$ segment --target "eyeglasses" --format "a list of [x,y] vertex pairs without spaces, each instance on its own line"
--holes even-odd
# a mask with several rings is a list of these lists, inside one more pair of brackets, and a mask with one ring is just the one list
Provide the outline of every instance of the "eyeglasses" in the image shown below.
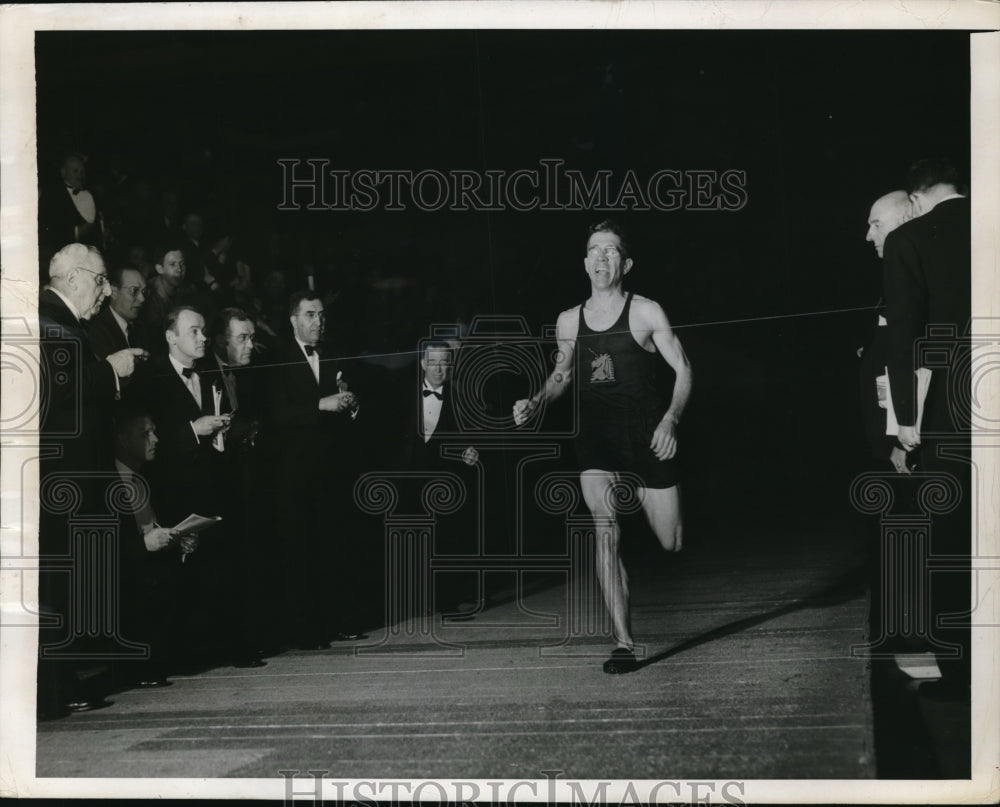
[[147,293],[147,286],[127,286],[120,289],[125,292],[131,297],[136,298]]
[[613,245],[602,247],[594,245],[588,248],[587,253],[589,257],[596,257],[603,253],[604,256],[609,259],[622,256],[621,255],[620,249]]
[[93,270],[88,269],[85,267],[76,267],[79,269],[87,272],[95,276],[97,284],[103,286],[109,285],[109,281],[107,275],[104,273],[100,273]]

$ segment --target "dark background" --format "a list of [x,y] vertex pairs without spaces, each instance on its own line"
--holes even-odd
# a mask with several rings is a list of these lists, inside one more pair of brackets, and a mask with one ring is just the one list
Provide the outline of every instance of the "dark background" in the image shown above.
[[[337,168],[537,169],[540,158],[562,158],[567,168],[633,170],[642,178],[661,168],[746,170],[748,203],[737,212],[616,213],[630,233],[635,266],[626,286],[662,302],[694,366],[695,390],[680,434],[688,522],[707,524],[724,509],[728,526],[811,520],[849,514],[848,484],[869,463],[858,414],[856,349],[867,342],[873,318],[872,308],[880,295],[879,259],[864,238],[869,207],[877,196],[902,186],[907,165],[924,156],[950,155],[966,172],[969,160],[969,52],[967,32],[677,32],[667,31],[175,32],[58,32],[37,34],[39,171],[56,173],[60,151],[71,147],[87,153],[90,185],[100,191],[122,176],[143,177],[154,191],[175,190],[183,208],[203,211],[210,234],[232,233],[255,275],[278,268],[297,286],[307,264],[314,267],[323,288],[340,294],[330,324],[351,352],[410,351],[431,324],[482,315],[523,315],[535,333],[589,292],[581,266],[587,226],[602,213],[282,212],[280,158],[326,158]],[[496,391],[501,408],[526,392],[524,379],[510,374]]]

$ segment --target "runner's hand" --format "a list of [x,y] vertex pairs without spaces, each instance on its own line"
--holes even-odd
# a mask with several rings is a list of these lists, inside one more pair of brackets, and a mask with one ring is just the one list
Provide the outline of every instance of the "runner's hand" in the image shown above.
[[658,460],[662,461],[671,458],[675,455],[677,446],[676,438],[674,433],[675,425],[674,421],[670,418],[665,418],[655,429],[651,440],[650,447]]
[[513,406],[513,417],[515,425],[519,426],[524,424],[533,414],[537,407],[537,403],[532,399],[522,399],[515,402]]

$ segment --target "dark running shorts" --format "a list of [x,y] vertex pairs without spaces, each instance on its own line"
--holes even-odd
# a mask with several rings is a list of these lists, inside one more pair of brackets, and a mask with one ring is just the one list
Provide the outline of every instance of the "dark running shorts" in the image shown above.
[[678,484],[677,464],[674,458],[662,461],[657,459],[650,447],[653,432],[662,418],[662,414],[637,412],[608,414],[600,418],[593,413],[581,412],[580,428],[574,444],[581,470],[601,470],[611,472],[630,472],[640,477],[645,488],[660,489],[672,487]]

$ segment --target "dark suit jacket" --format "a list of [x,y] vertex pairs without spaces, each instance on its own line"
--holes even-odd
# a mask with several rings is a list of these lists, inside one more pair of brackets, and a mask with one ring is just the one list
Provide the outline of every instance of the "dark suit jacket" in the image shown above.
[[129,397],[149,413],[155,424],[159,441],[156,458],[148,467],[154,494],[154,507],[165,525],[172,525],[192,512],[207,516],[218,515],[222,505],[219,487],[223,472],[223,458],[212,445],[212,437],[197,437],[190,423],[203,415],[214,414],[213,397],[210,374],[198,371],[202,402],[200,408],[165,355],[152,360],[148,371],[130,390]]
[[87,331],[93,350],[97,357],[102,359],[111,354],[129,347],[139,345],[129,345],[111,310],[110,305],[106,303],[97,314],[87,322]]
[[96,357],[85,329],[54,291],[46,289],[40,293],[39,304],[40,346],[42,362],[40,415],[43,443],[60,447],[62,455],[56,464],[64,469],[96,471],[108,466],[111,450],[111,416],[117,389],[114,371],[110,364]]
[[[75,226],[87,224],[86,219],[80,214],[64,184],[60,181],[51,183],[41,190],[39,198],[39,242],[53,252],[71,243],[78,242],[96,246],[101,246],[101,236],[97,218],[89,232],[80,237],[75,234]],[[100,208],[95,195],[95,203],[99,214]]]
[[[971,216],[969,199],[961,198],[940,202],[928,213],[904,224],[887,236],[884,249],[884,293],[888,326],[886,351],[893,405],[900,425],[914,425],[916,417],[916,402],[914,372],[919,363],[915,348],[916,341],[925,336],[927,325],[953,325],[959,338],[967,332],[971,311]],[[933,375],[925,407],[922,432],[952,432],[955,428],[948,410],[948,380],[944,371],[937,368]]]
[[419,381],[415,393],[403,397],[407,402],[406,410],[400,420],[406,426],[400,441],[400,465],[407,470],[456,470],[454,461],[450,459],[442,459],[441,448],[446,442],[455,442],[457,430],[452,399],[452,385],[446,382],[442,388],[442,406],[440,416],[434,432],[425,443],[423,429],[423,382]]
[[[222,366],[214,353],[209,353],[198,365],[199,374],[211,385],[218,387],[222,393],[221,412],[229,412],[232,416],[230,426],[225,435],[225,458],[229,466],[245,465],[255,448],[260,432],[264,409],[261,367],[256,366],[238,367]],[[240,474],[250,469],[242,468],[233,472]]]
[[323,487],[335,467],[343,467],[345,462],[353,464],[349,446],[354,423],[348,414],[319,411],[319,398],[338,392],[337,373],[342,370],[350,377],[347,363],[324,357],[329,351],[320,354],[320,377],[317,381],[302,350],[293,338],[277,352],[276,363],[270,367],[268,435],[272,438],[280,467],[286,482],[302,485],[304,490],[315,490]]
[[871,330],[871,337],[859,361],[859,385],[862,421],[873,458],[887,462],[896,439],[886,435],[886,410],[879,406],[877,392],[876,379],[885,373],[886,363],[886,326],[878,326],[876,317]]

